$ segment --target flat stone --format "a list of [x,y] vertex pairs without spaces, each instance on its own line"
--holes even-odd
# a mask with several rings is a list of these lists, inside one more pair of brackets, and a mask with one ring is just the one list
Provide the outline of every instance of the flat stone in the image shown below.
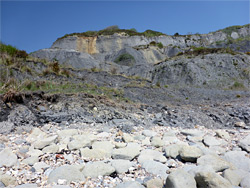
[[0,153],[0,167],[4,166],[9,167],[14,166],[18,164],[18,160],[16,155],[14,154],[10,148],[7,148],[3,149]]
[[197,160],[197,164],[203,166],[211,166],[214,170],[215,171],[217,172],[224,171],[224,170],[229,168],[230,166],[230,164],[222,158],[216,155],[207,154],[207,155],[202,156]]
[[14,128],[14,124],[12,122],[4,121],[2,122],[0,122],[0,134],[7,134],[11,132]]
[[242,179],[243,178],[239,176],[235,171],[230,169],[226,169],[225,172],[224,170],[222,176],[229,181],[232,185],[237,186],[239,185]]
[[232,186],[229,181],[224,178],[221,176],[213,172],[201,171],[195,175],[195,179],[198,187],[205,187],[222,188],[232,188]]
[[162,179],[166,179],[168,175],[167,174],[167,170],[170,169],[166,166],[168,165],[162,164],[162,163],[150,160],[146,161],[145,160],[142,164],[142,166],[146,171],[155,175],[159,175]]
[[142,145],[145,146],[146,145],[147,146],[151,145],[150,139],[151,138],[147,137],[143,140],[142,141]]
[[240,186],[244,188],[250,188],[250,174],[249,174],[243,178],[240,183]]
[[236,127],[245,128],[246,126],[246,124],[244,122],[240,121],[241,122],[237,122],[233,125]]
[[165,187],[182,188],[196,188],[196,182],[194,178],[195,177],[191,175],[185,171],[181,169],[178,169],[169,174],[166,180],[166,182]]
[[119,142],[115,142],[115,148],[123,148],[127,146],[127,143]]
[[171,145],[164,147],[164,152],[165,150],[166,157],[176,158],[179,154],[179,153],[183,146],[186,146],[184,145],[175,144]]
[[57,131],[57,133],[59,137],[59,139],[62,139],[66,137],[70,137],[74,135],[77,135],[78,134],[78,130],[76,129],[64,129],[66,130],[61,130]]
[[163,136],[163,140],[162,138],[164,145],[174,144],[172,143],[176,143],[180,140],[175,136]]
[[212,136],[205,136],[203,140],[203,142],[206,146],[210,147],[211,146],[217,146],[222,144],[221,141]]
[[48,183],[53,183],[53,182],[57,183],[59,179],[66,179],[68,184],[73,181],[79,182],[80,181],[84,181],[85,179],[83,173],[81,172],[79,167],[75,165],[64,165],[57,168],[50,173],[48,179]]
[[226,140],[230,139],[230,137],[229,133],[224,130],[218,129],[220,130],[217,130],[215,131],[216,135],[220,138],[226,139]]
[[44,154],[41,150],[34,149],[34,147],[31,147],[27,153],[28,155],[33,156],[39,157],[40,156]]
[[242,149],[248,151],[246,152],[250,153],[250,134],[243,139],[239,141],[239,145]]
[[16,183],[16,178],[11,176],[7,174],[0,174],[0,182],[2,182],[6,187],[11,185],[15,185]]
[[38,162],[34,164],[33,167],[36,171],[37,172],[42,172],[46,170],[46,169],[50,167],[49,165],[48,165],[44,162]]
[[143,130],[142,133],[142,135],[149,137],[153,137],[157,135],[157,133],[151,130]]
[[165,163],[167,160],[165,156],[163,156],[163,153],[155,150],[149,149],[144,149],[146,150],[142,150],[138,158],[138,162],[141,163],[145,162],[143,161],[152,160],[157,161],[163,163]]
[[34,148],[37,149],[42,149],[46,146],[51,145],[49,144],[54,143],[58,136],[57,135],[53,135],[55,136],[51,136],[40,140],[35,141],[34,144]]
[[33,143],[33,142],[44,138],[48,135],[46,133],[42,131],[38,128],[34,128],[26,139],[28,142]]
[[85,168],[83,169],[83,173],[85,177],[90,177],[95,178],[99,176],[103,176],[113,174],[111,173],[115,172],[115,168],[112,166],[101,161],[97,161],[97,162],[90,163],[90,162],[86,164]]
[[214,153],[218,155],[224,154],[226,152],[226,148],[221,146],[210,146],[209,149],[212,153]]
[[123,173],[127,172],[129,168],[133,166],[134,165],[136,164],[133,162],[128,161],[130,160],[126,160],[116,159],[118,160],[113,160],[111,161],[111,165],[115,168],[116,172],[120,174]]
[[114,147],[114,145],[109,141],[96,141],[92,144],[92,148],[95,149],[101,149],[111,153]]
[[36,156],[33,156],[29,157],[23,160],[21,163],[32,166],[39,161],[39,158]]
[[164,186],[163,181],[163,180],[159,178],[156,178],[152,179],[148,181],[147,180],[146,187],[149,188],[163,188],[163,184]]
[[127,133],[123,133],[123,134],[122,138],[124,142],[129,143],[130,142],[134,142],[134,138],[129,134]]
[[127,181],[129,182],[124,182],[117,185],[115,188],[143,188],[145,187],[138,182],[136,181]]
[[68,149],[70,150],[74,150],[86,147],[90,147],[92,145],[92,141],[90,139],[86,138],[82,140],[79,140],[75,139],[77,140],[72,140],[72,141],[68,143]]
[[182,131],[181,129],[181,134],[188,136],[204,136],[204,132],[201,131],[196,129],[183,129]]
[[164,144],[163,140],[159,137],[157,136],[153,136],[155,137],[152,137],[151,141],[151,145],[155,147],[162,147]]
[[201,151],[199,148],[198,148],[194,146],[183,146],[180,150],[179,152],[180,154],[181,159],[187,162],[196,162],[197,158],[198,158],[203,155],[202,149]]
[[99,159],[107,158],[111,157],[111,152],[101,149],[90,149],[86,147],[87,148],[82,148],[80,149],[81,155],[84,158]]
[[247,153],[243,151],[230,151],[226,153],[225,152],[224,159],[227,161],[233,164],[236,168],[241,169],[247,171],[249,171],[250,167],[250,159],[247,157],[246,156]]
[[203,138],[202,136],[187,136],[187,140],[195,143],[200,142],[202,142]]
[[125,148],[115,149],[112,151],[112,158],[114,159],[118,159],[131,160],[138,156],[140,154],[141,146],[139,144],[135,143],[128,143],[128,144]]
[[210,166],[204,166],[188,165],[188,168],[183,168],[184,170],[186,169],[186,171],[190,174],[195,177],[195,175],[199,172],[210,172],[215,173],[214,169]]
[[42,151],[44,153],[50,153],[54,154],[58,152],[59,150],[59,146],[54,144],[53,145],[49,145],[49,146],[43,148]]

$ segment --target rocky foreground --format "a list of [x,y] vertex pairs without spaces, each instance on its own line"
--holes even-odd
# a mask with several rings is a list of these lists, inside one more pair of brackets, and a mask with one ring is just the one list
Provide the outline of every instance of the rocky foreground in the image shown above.
[[192,129],[187,129],[175,128],[167,126],[153,126],[147,129],[140,126],[135,126],[131,128],[131,132],[127,133],[116,127],[103,126],[103,124],[81,124],[82,129],[74,129],[67,126],[60,126],[56,123],[48,123],[41,127],[34,128],[31,132],[22,132],[21,134],[11,133],[7,135],[0,134],[0,187],[109,187],[126,188],[130,187],[137,188],[143,187],[154,188],[167,187],[178,188],[211,187],[216,188],[243,187],[245,188],[250,187],[250,160],[249,156],[250,148],[250,139],[249,130],[244,129],[245,124],[242,122],[237,122],[235,128],[226,130],[220,129],[209,129],[198,125]]

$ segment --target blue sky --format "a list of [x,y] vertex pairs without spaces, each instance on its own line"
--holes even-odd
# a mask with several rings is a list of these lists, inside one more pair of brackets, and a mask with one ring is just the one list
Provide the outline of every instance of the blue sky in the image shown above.
[[235,25],[242,25],[250,23],[250,17],[249,13],[250,7],[248,0],[242,1],[159,1],[74,1],[6,1],[1,1],[1,27],[0,40],[5,43],[13,45],[20,49],[30,52],[45,48],[49,48],[56,39],[68,33],[79,32],[83,32],[89,30],[99,30],[111,25],[117,25],[121,28],[127,29],[134,28],[141,32],[150,29],[172,35],[177,32],[181,34],[194,33],[206,33],[230,26]]

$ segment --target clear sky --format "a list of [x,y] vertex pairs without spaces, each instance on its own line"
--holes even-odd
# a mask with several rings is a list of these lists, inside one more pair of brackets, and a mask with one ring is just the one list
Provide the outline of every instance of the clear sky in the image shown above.
[[13,1],[1,0],[1,27],[0,40],[5,43],[13,45],[20,49],[30,52],[45,48],[49,48],[56,39],[68,33],[78,32],[82,32],[90,30],[99,30],[111,25],[117,25],[123,29],[135,28],[141,32],[150,29],[172,35],[177,32],[181,34],[194,33],[206,33],[234,25],[242,25],[250,23],[250,5],[249,0],[221,1],[172,1],[144,1],[140,0],[134,1],[69,1]]

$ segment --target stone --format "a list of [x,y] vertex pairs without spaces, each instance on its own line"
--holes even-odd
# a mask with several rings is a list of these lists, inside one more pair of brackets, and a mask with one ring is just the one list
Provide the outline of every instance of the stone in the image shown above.
[[44,153],[50,153],[54,154],[58,152],[59,150],[59,146],[54,144],[53,145],[49,145],[49,146],[43,148],[42,151]]
[[123,138],[123,141],[127,143],[135,141],[134,140],[134,139],[131,135],[127,133],[123,133],[122,140]]
[[90,149],[86,147],[87,148],[81,148],[80,151],[82,157],[84,158],[99,159],[107,158],[111,157],[111,152],[101,149]]
[[77,135],[78,134],[78,130],[76,129],[64,129],[66,130],[61,130],[57,131],[57,133],[59,137],[59,139],[62,139],[66,137],[70,137],[74,135]]
[[250,160],[247,156],[246,158],[247,153],[243,151],[230,151],[224,154],[224,159],[229,162],[233,164],[236,168],[241,169],[247,171],[249,171],[250,167]]
[[85,179],[83,174],[80,170],[80,168],[75,165],[64,165],[57,168],[50,173],[48,179],[48,183],[57,183],[59,179],[66,179],[68,184],[73,181],[79,182],[80,181],[84,181]]
[[27,140],[27,142],[33,143],[33,142],[44,138],[44,136],[45,138],[47,134],[39,129],[40,128],[35,128],[33,129],[32,129],[31,133],[29,135],[26,140]]
[[9,167],[14,166],[18,164],[18,160],[16,155],[14,154],[10,148],[7,148],[3,149],[0,153],[0,167],[4,166]]
[[11,185],[15,185],[16,183],[16,178],[11,176],[7,174],[0,174],[0,182],[1,182],[7,187]]
[[152,137],[156,136],[157,133],[151,130],[144,130],[142,131],[142,135],[143,135],[147,137]]
[[142,166],[146,171],[155,175],[159,175],[162,179],[166,179],[168,175],[167,174],[167,170],[170,169],[166,166],[168,165],[162,164],[162,163],[150,160],[146,161],[145,160],[142,164]]
[[109,141],[96,141],[92,144],[92,148],[95,149],[101,149],[111,153],[114,147],[114,145]]
[[220,157],[216,155],[207,154],[207,155],[202,156],[197,160],[197,164],[203,166],[210,166],[215,170],[213,171],[219,172],[224,171],[224,170],[229,168],[230,166],[230,164],[226,161]]
[[38,162],[34,164],[33,167],[36,171],[37,172],[42,172],[49,168],[50,166],[44,162]]
[[246,124],[245,123],[241,121],[242,122],[235,122],[234,126],[236,127],[245,128],[246,126]]
[[181,159],[187,162],[196,162],[197,158],[198,158],[203,155],[203,154],[202,150],[194,146],[183,146],[180,150],[179,152]]
[[202,142],[203,138],[202,136],[187,136],[187,140],[195,143],[200,142]]
[[14,124],[12,122],[4,121],[2,122],[0,122],[0,134],[7,134],[11,132],[14,128]]
[[250,153],[250,134],[241,140],[239,140],[239,145],[241,148],[249,153]]
[[230,169],[226,169],[225,172],[224,170],[222,176],[229,181],[232,185],[237,186],[239,185],[242,179],[243,178],[239,176],[235,171]]
[[196,173],[195,178],[197,185],[197,187],[203,187],[220,188],[232,188],[232,186],[229,181],[214,172],[205,171],[201,171]]
[[115,142],[115,148],[123,148],[127,146],[127,143],[119,142]]
[[151,141],[151,145],[155,147],[162,147],[164,144],[163,140],[159,137],[157,136],[153,136],[155,137],[152,137]]
[[32,166],[39,161],[38,157],[36,156],[33,156],[29,157],[23,160],[21,163]]
[[113,174],[111,173],[115,172],[115,168],[112,166],[101,161],[97,161],[97,162],[90,163],[92,162],[87,163],[84,169],[83,168],[83,173],[85,177],[88,177],[95,178],[99,176],[103,176]]
[[21,184],[23,185],[19,185],[14,188],[37,188],[38,187],[37,184]]
[[3,183],[3,182],[0,181],[0,188],[6,187],[5,186]]
[[230,139],[230,137],[229,133],[224,130],[219,130],[221,129],[215,131],[217,137],[218,136],[220,138],[226,139],[226,140]]
[[211,152],[209,153],[214,153],[218,155],[224,154],[226,152],[226,148],[225,147],[217,146],[210,146],[209,149]]
[[143,140],[142,139],[142,144],[143,146],[147,146],[151,145],[150,139],[151,138],[147,137]]
[[128,143],[128,145],[126,147],[118,149],[114,149],[112,152],[112,158],[114,159],[118,159],[131,160],[138,156],[140,154],[141,146],[139,144],[135,143]]
[[146,187],[149,188],[163,188],[163,180],[159,178],[155,178],[153,179],[152,179],[148,181],[147,180]]
[[212,136],[205,136],[203,140],[203,142],[206,146],[210,147],[211,146],[217,146],[222,144],[219,140]]
[[195,177],[191,175],[185,171],[181,169],[178,169],[169,174],[166,180],[165,187],[174,188],[196,188],[196,182],[194,178]]
[[199,136],[203,137],[204,136],[204,132],[201,131],[196,129],[183,129],[182,131],[181,129],[181,134],[185,135],[186,136],[196,136],[201,137]]
[[164,145],[168,145],[171,144],[176,143],[180,140],[174,135],[175,136],[165,136],[167,135],[163,136],[163,139],[162,139],[164,143]]
[[57,135],[53,135],[55,136],[51,136],[40,140],[35,141],[34,144],[34,148],[37,149],[42,149],[46,146],[51,145],[49,144],[54,143],[58,136]]
[[250,188],[250,174],[249,174],[243,178],[240,183],[240,186],[244,188]]
[[124,182],[117,185],[115,188],[143,188],[145,187],[138,182],[136,181],[127,181],[129,182]]
[[28,155],[33,156],[39,157],[40,156],[44,154],[41,150],[34,149],[34,147],[30,147],[28,152],[27,153]]
[[155,150],[149,149],[144,149],[146,150],[142,150],[138,158],[138,162],[140,163],[144,163],[142,162],[149,160],[153,160],[163,163],[165,163],[167,160],[165,156],[163,156],[163,153]]
[[164,147],[164,152],[165,150],[166,157],[176,158],[179,154],[179,153],[183,146],[186,146],[184,145],[175,144],[171,145]]
[[231,36],[233,39],[238,39],[239,37],[238,33],[237,32],[233,32],[232,31]]
[[116,159],[118,160],[113,160],[111,161],[111,165],[115,168],[116,172],[120,174],[123,173],[127,172],[129,168],[133,166],[135,163],[133,162],[128,161],[130,160],[126,160]]
[[67,144],[69,145],[67,145],[69,150],[74,150],[86,147],[90,147],[92,143],[92,141],[90,139],[86,138],[82,140],[72,140],[72,141]]

